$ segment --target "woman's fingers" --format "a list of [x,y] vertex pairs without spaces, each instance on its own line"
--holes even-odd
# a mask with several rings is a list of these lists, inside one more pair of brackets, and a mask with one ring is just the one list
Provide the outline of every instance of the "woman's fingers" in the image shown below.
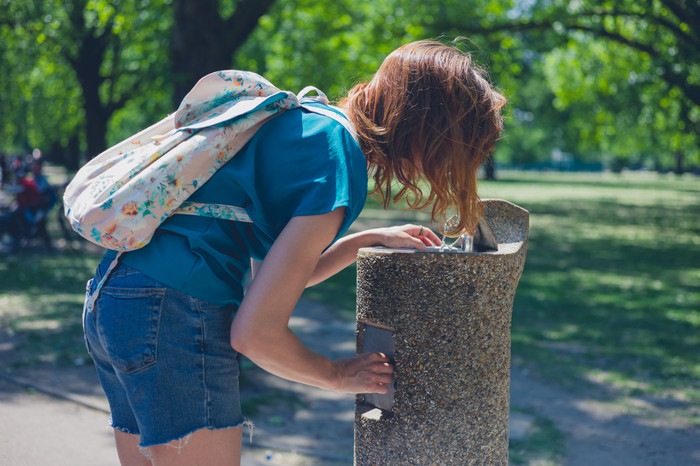
[[341,365],[342,378],[339,391],[354,393],[386,393],[388,389],[386,385],[393,383],[393,373],[394,369],[388,357],[382,353],[365,353],[354,357],[336,362]]
[[382,233],[382,239],[379,244],[388,247],[412,247],[420,250],[424,250],[426,246],[437,246],[441,244],[441,240],[430,228],[419,225],[408,224],[406,225],[375,230]]
[[391,359],[383,353],[379,352],[369,352],[367,353],[363,353],[358,357],[362,358],[375,362],[379,362],[388,363]]
[[426,246],[440,246],[441,242],[440,238],[428,227],[419,226],[419,231],[417,236],[421,239]]

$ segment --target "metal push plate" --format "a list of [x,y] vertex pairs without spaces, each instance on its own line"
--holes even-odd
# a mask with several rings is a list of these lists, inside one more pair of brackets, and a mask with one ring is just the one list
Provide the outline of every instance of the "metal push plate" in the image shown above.
[[[362,340],[362,346],[359,353],[374,352],[381,352],[388,356],[393,362],[395,350],[393,334],[391,330],[386,329],[363,323],[360,329],[363,333]],[[385,411],[392,412],[393,408],[394,392],[394,383],[387,385],[389,391],[385,394],[370,393],[364,394],[365,403]]]

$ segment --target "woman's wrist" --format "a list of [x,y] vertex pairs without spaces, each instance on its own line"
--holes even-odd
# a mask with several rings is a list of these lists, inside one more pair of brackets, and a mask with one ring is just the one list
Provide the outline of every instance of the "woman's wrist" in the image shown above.
[[332,369],[331,376],[328,386],[325,389],[336,392],[340,392],[343,384],[343,366],[335,362],[331,361],[331,365]]
[[356,250],[359,250],[360,248],[378,246],[382,245],[382,240],[383,236],[380,229],[371,229],[369,230],[365,230],[352,235],[354,242],[354,246]]

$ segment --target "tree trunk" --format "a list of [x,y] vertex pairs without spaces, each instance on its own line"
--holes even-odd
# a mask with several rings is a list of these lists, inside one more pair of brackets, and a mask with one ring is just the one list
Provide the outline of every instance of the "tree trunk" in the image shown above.
[[86,132],[87,154],[89,160],[102,152],[106,149],[106,137],[108,116],[104,114],[101,107],[90,108],[86,104],[85,108],[86,114]]
[[73,135],[69,140],[68,145],[65,149],[64,160],[64,165],[69,171],[77,172],[81,165],[80,141],[77,135]]
[[682,151],[679,150],[675,152],[675,170],[674,170],[677,175],[682,175],[684,172],[683,161],[684,163],[684,155]]
[[[111,100],[112,96],[108,96],[107,103],[103,103],[100,94],[100,87],[105,79],[100,73],[112,33],[112,25],[111,21],[99,32],[95,29],[87,26],[85,20],[85,11],[87,4],[85,0],[73,2],[69,15],[77,39],[77,49],[74,55],[67,49],[63,51],[64,55],[73,68],[81,88],[85,115],[85,127],[88,158],[92,158],[102,152],[106,147],[106,137],[107,123],[112,113],[117,108],[112,106]],[[79,154],[75,154],[76,162]]]
[[178,106],[181,100],[197,81],[201,77],[214,71],[231,68],[233,54],[245,41],[257,24],[259,18],[269,10],[275,0],[241,0],[237,3],[235,12],[230,18],[224,19],[219,15],[219,0],[175,0],[173,6],[175,19],[171,53],[173,66],[174,90],[174,105]]
[[488,180],[496,180],[496,171],[494,157],[490,156],[486,159],[485,166],[485,178]]
[[92,158],[102,152],[106,147],[106,137],[107,123],[111,113],[106,110],[106,106],[102,103],[99,93],[99,89],[102,79],[99,74],[99,67],[103,60],[91,60],[81,56],[77,62],[76,71],[77,76],[82,89],[83,101],[83,107],[85,112],[87,152],[88,158]]

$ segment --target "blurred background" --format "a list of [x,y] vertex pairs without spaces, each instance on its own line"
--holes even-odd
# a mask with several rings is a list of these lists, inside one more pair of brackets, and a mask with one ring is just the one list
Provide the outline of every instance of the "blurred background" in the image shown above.
[[358,81],[369,78],[387,53],[405,42],[427,38],[469,37],[460,43],[490,70],[492,81],[509,96],[507,135],[495,155],[496,163],[524,168],[551,168],[571,170],[636,169],[697,173],[700,169],[700,6],[694,1],[662,0],[573,1],[435,0],[312,1],[308,0],[1,0],[0,23],[0,151],[11,154],[40,147],[47,159],[74,169],[85,159],[172,111],[197,79],[214,70],[235,68],[260,72],[280,88],[296,91],[311,83],[336,98]]
[[[356,83],[370,78],[385,56],[404,42],[429,38],[456,42],[490,72],[490,78],[507,97],[505,132],[490,163],[481,170],[480,196],[511,200],[531,211],[529,254],[513,307],[513,364],[518,373],[582,399],[595,399],[599,410],[591,418],[617,420],[605,436],[616,440],[645,437],[631,449],[654,449],[656,455],[686,454],[682,460],[647,464],[688,464],[700,458],[696,438],[700,419],[700,3],[689,0],[472,0],[71,0],[0,0],[0,152],[4,165],[0,215],[13,209],[19,179],[14,167],[28,168],[38,158],[56,192],[41,230],[30,226],[18,246],[0,236],[0,368],[4,374],[26,374],[41,368],[62,371],[91,364],[83,346],[79,319],[85,281],[92,273],[102,251],[75,238],[64,223],[59,202],[62,187],[80,165],[109,146],[173,112],[192,85],[207,72],[233,68],[258,72],[281,88],[295,92],[308,85],[317,86],[335,100]],[[570,423],[517,401],[512,409],[529,419],[527,435],[511,439],[511,462],[534,464],[566,464],[572,454]],[[351,324],[354,318],[355,272],[353,267],[305,293],[305,299],[332,307],[333,319]],[[265,395],[259,385],[245,407],[260,425],[293,425],[296,395]],[[405,222],[429,222],[429,214],[407,212],[400,203],[386,212],[371,198],[354,229]],[[287,405],[286,418],[258,409],[277,402]],[[656,446],[663,433],[689,439]],[[584,461],[578,464],[646,464]]]

